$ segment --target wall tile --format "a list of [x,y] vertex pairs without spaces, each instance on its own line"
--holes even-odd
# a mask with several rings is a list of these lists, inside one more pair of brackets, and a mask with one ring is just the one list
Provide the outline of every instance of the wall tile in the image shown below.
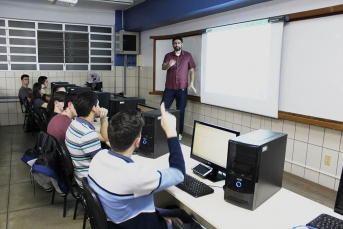
[[251,128],[256,129],[261,129],[261,122],[262,118],[261,116],[252,114],[251,127]]
[[124,83],[123,85],[123,77],[116,77],[115,82],[116,80],[116,87],[123,87]]
[[339,131],[325,128],[324,140],[323,147],[334,150],[339,150],[341,137],[341,131]]
[[6,72],[2,71],[1,73],[0,71],[0,78],[5,78],[6,76]]
[[242,119],[242,126],[249,127],[251,126],[251,122],[252,116],[250,113],[247,113],[243,112]]
[[233,123],[235,124],[242,125],[242,120],[243,112],[239,111],[234,111],[233,118]]
[[14,78],[15,74],[14,75],[14,71],[7,71],[6,74],[6,78]]
[[115,68],[115,72],[116,76],[124,76],[124,67],[122,66],[116,66]]
[[218,119],[218,124],[216,125],[223,127],[225,127],[225,121],[221,120]]
[[225,127],[231,129],[233,129],[233,123],[229,122],[225,122]]
[[286,159],[290,160],[291,162],[293,159],[294,143],[294,140],[292,139],[287,139],[286,150]]
[[218,114],[219,108],[215,106],[212,106],[211,109],[211,117],[217,119],[218,118]]
[[1,84],[0,87],[0,96],[7,96],[7,90],[5,88],[7,87],[4,86],[3,88],[5,89],[1,89]]
[[7,104],[9,113],[17,113],[18,112],[17,109],[17,104],[15,103],[9,103]]
[[302,165],[305,165],[306,160],[307,144],[299,141],[295,141],[294,144],[293,161],[298,163]]
[[339,159],[338,160],[337,167],[336,176],[341,177],[341,175],[343,164],[343,154],[341,151],[338,155]]
[[308,142],[309,129],[309,125],[300,123],[296,123],[295,135],[295,139],[300,141],[307,142]]
[[205,103],[204,111],[204,115],[210,117],[211,117],[212,109],[211,111],[211,106],[206,104]]
[[204,115],[200,115],[199,113],[199,119],[198,120],[202,122],[206,121],[205,120],[205,116]]
[[7,97],[8,96],[17,96],[18,95],[18,91],[16,90],[6,90]]
[[241,131],[240,135],[242,135],[250,132],[250,128],[249,127],[241,126]]
[[335,185],[334,190],[337,191],[338,191],[340,180],[341,179],[335,179]]
[[323,145],[324,133],[324,128],[311,125],[310,124],[309,138],[308,142],[311,144],[318,145],[316,146],[321,146]]
[[306,166],[310,167],[314,169],[320,170],[321,163],[322,157],[322,147],[317,146],[309,144],[308,145],[306,161]]
[[218,119],[214,118],[211,118],[211,119],[210,123],[216,125],[218,124]]
[[0,114],[0,124],[3,125],[9,125],[9,115],[7,114]]
[[218,119],[221,120],[225,121],[226,119],[226,113],[225,108],[219,108],[218,113]]
[[73,76],[72,79],[72,83],[78,86],[81,86],[80,77],[78,76]]
[[267,130],[271,130],[271,118],[263,117],[262,116],[261,125],[261,129]]
[[297,176],[304,178],[305,170],[305,168],[304,167],[293,164],[292,163],[292,168],[291,173]]
[[[8,104],[6,103],[1,103],[0,106],[0,114],[8,114],[9,113],[8,110]],[[0,96],[2,96],[1,93]]]
[[13,114],[9,114],[9,124],[12,125],[17,125],[18,123],[18,115],[15,113],[11,113]]
[[205,122],[211,123],[211,118],[209,116],[205,116]]
[[18,78],[14,78],[15,82],[15,90],[18,90],[19,92],[20,87],[21,89],[22,83],[20,77]]
[[[322,155],[321,165],[321,169],[320,170],[327,173],[332,175],[335,176],[336,174],[337,169],[338,155],[339,152],[338,151],[334,151],[329,149],[323,148]],[[325,159],[325,155],[327,155],[331,156],[331,165],[329,166],[324,164]]]
[[343,135],[342,133],[340,147],[340,151],[343,152]]
[[16,89],[15,86],[15,79],[13,78],[6,78],[6,89],[9,90],[15,90]]
[[233,110],[229,109],[226,109],[226,119],[224,119],[228,122],[229,122],[233,123],[234,115]]
[[200,103],[196,102],[193,102],[193,113],[199,113],[199,107]]
[[23,124],[24,122],[24,120],[25,114],[21,113],[18,113],[18,119],[17,123],[19,124]]
[[295,122],[290,121],[286,120],[284,120],[283,133],[286,133],[288,136],[288,138],[294,139],[295,131]]
[[329,188],[332,189],[334,189],[335,183],[335,178],[331,177],[321,173],[319,177],[319,184]]
[[277,132],[282,133],[283,128],[283,124],[284,120],[280,119],[272,119],[272,126],[271,130]]
[[311,181],[315,183],[318,183],[319,181],[319,177],[320,173],[318,172],[312,171],[314,170],[306,169],[305,167],[305,174],[304,178]]
[[285,162],[284,165],[284,171],[290,173],[291,173],[292,165],[291,163],[287,162]]
[[232,129],[237,131],[239,132],[243,131],[241,130],[242,126],[237,124],[233,124]]

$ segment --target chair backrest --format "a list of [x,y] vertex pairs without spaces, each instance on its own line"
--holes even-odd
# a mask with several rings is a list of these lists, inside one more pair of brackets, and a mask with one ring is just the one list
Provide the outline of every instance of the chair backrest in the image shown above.
[[[86,177],[82,177],[82,183],[84,192],[83,194],[86,201],[88,216],[90,219],[92,227],[92,229],[106,229],[107,227],[107,218],[102,205],[98,196],[90,186],[89,187],[88,181]],[[96,228],[93,228],[93,224],[94,226]]]

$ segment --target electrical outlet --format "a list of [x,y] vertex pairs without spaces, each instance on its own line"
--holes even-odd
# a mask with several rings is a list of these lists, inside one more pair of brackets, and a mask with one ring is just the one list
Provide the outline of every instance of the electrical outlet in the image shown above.
[[324,164],[330,166],[331,162],[331,156],[327,155],[325,155],[325,159]]

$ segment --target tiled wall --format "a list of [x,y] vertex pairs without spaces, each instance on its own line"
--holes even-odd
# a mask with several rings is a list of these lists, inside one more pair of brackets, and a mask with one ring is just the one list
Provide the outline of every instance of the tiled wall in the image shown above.
[[[63,81],[75,84],[79,86],[83,86],[86,81],[90,80],[90,74],[95,73],[99,74],[100,78],[103,83],[103,90],[109,92],[123,92],[123,76],[124,74],[123,67],[116,67],[114,71],[100,71],[96,72],[92,71],[91,72],[79,71],[68,72],[58,71],[30,71],[26,72],[18,71],[0,71],[0,96],[17,96],[19,89],[21,86],[21,80],[20,78],[22,74],[28,74],[30,77],[30,82],[29,87],[32,88],[33,84],[37,82],[39,76],[43,75],[48,77],[49,83],[57,81]],[[0,125],[12,125],[23,124],[24,119],[24,115],[22,114],[19,102],[15,103],[0,103]],[[137,84],[134,84],[132,87],[129,83],[130,88],[129,92],[134,95],[135,89],[130,89]],[[136,72],[134,68],[134,73],[129,71],[130,75],[136,75]],[[4,102],[8,101],[1,99],[0,101]],[[132,77],[128,77],[129,79],[134,78]],[[50,87],[48,91],[50,94]],[[10,101],[13,101],[13,99],[9,100]],[[131,81],[135,82],[134,80]]]
[[[286,153],[285,170],[286,171],[337,191],[343,163],[343,141],[342,132],[330,129],[279,119],[275,119],[252,114],[200,103],[198,102],[188,101],[186,110],[184,131],[189,134],[192,134],[192,128],[194,120],[199,120],[237,130],[244,134],[259,129],[263,129],[286,133],[288,134]],[[161,100],[161,96],[149,95],[152,90],[153,84],[153,72],[152,67],[144,67],[140,69],[140,91],[139,96],[146,99],[148,105],[158,107]],[[331,156],[331,167],[324,164],[325,154]]]

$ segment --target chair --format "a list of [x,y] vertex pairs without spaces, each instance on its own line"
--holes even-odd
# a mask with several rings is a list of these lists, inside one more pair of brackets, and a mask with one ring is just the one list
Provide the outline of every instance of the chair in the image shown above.
[[89,187],[88,181],[86,177],[83,177],[82,180],[83,190],[84,190],[83,194],[86,204],[86,208],[87,214],[89,218],[92,229],[106,229],[107,227],[107,218],[102,205],[98,196],[90,186]]
[[[76,183],[74,179],[74,168],[70,154],[65,144],[65,142],[60,140],[58,142],[60,150],[60,154],[62,165],[62,171],[64,175],[64,179],[69,189],[71,194],[76,200],[74,211],[73,220],[75,220],[78,207],[78,205],[81,201],[81,205],[83,203],[82,200],[82,196],[81,196],[83,191]],[[84,221],[83,228],[85,228],[85,220]],[[85,217],[86,219],[86,209],[85,211]]]
[[23,127],[23,130],[26,124],[27,119],[29,115],[28,116],[28,111],[24,105],[24,103],[20,97],[18,96],[19,98],[21,110],[24,115],[25,113]]

